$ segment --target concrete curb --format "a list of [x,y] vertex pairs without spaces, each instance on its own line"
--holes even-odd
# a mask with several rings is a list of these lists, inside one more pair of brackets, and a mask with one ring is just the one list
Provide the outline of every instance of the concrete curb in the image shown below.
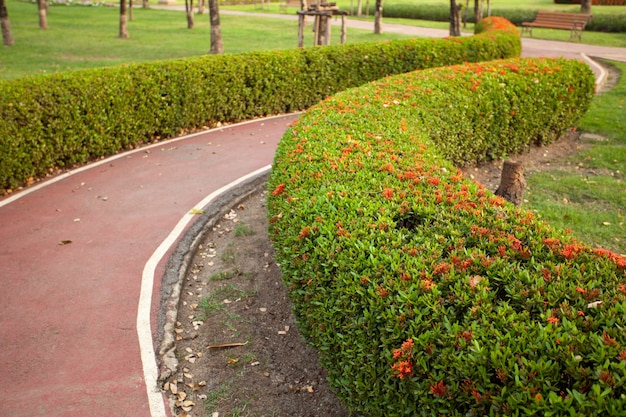
[[159,364],[159,381],[163,381],[172,375],[178,369],[178,361],[175,355],[176,340],[174,330],[178,315],[178,307],[182,285],[190,264],[207,232],[234,206],[242,202],[255,193],[261,191],[269,175],[269,166],[261,172],[238,183],[230,184],[203,208],[204,213],[195,221],[178,242],[173,253],[168,260],[162,283],[157,340],[159,348],[157,355],[157,360]]

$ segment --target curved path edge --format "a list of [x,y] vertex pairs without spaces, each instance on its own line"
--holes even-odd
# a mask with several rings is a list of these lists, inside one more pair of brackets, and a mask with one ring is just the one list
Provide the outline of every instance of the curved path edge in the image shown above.
[[[183,217],[146,264],[144,271],[141,297],[146,299],[142,304],[141,300],[138,311],[138,332],[144,331],[140,336],[140,343],[145,344],[144,373],[153,386],[170,376],[178,368],[178,361],[175,355],[175,338],[174,329],[177,318],[181,288],[189,266],[199,246],[207,231],[223,217],[230,209],[261,189],[268,177],[271,167],[269,165],[241,177],[207,196],[193,207],[202,207],[203,212],[199,217],[189,214]],[[152,293],[151,285],[157,278],[155,274],[156,267],[171,247],[175,248],[168,260],[162,279],[162,285],[157,338],[160,342],[157,354],[149,351],[152,345],[150,325],[150,303],[148,299]],[[148,390],[150,400],[158,409],[158,403],[162,400]],[[191,226],[185,231],[186,226],[192,222]],[[154,417],[162,415],[152,412]]]

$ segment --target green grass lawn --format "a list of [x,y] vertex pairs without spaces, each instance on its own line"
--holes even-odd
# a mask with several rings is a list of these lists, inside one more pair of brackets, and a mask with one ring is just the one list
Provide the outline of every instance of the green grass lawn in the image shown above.
[[[111,7],[52,6],[48,18],[49,30],[38,29],[37,5],[14,0],[8,0],[8,8],[15,45],[0,49],[0,79],[11,79],[29,75],[107,66],[133,62],[142,62],[195,56],[208,53],[210,46],[210,28],[208,15],[196,15],[194,29],[187,29],[185,13],[178,11],[134,8],[134,21],[129,22],[130,39],[118,39],[119,10]],[[254,50],[285,49],[297,47],[298,21],[264,18],[261,24],[258,17],[224,16],[221,20],[225,53],[238,53]],[[409,38],[405,35],[393,34],[375,35],[370,31],[350,29],[348,33],[348,42],[362,42]],[[330,43],[339,44],[339,30],[335,29]],[[312,45],[312,34],[308,30],[305,36],[306,45]]]

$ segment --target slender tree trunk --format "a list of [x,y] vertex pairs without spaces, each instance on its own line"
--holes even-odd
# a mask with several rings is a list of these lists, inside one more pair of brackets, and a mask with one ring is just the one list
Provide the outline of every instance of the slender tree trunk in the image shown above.
[[374,30],[374,34],[382,34],[383,32],[382,26],[383,14],[383,9],[382,0],[376,0],[375,3],[375,11]]
[[187,21],[187,25],[188,29],[193,29],[194,25],[193,1],[194,0],[185,0],[185,5]]
[[463,14],[463,18],[462,25],[463,29],[466,29],[467,25],[469,8],[469,0],[466,0],[464,13]]
[[5,0],[0,0],[0,24],[2,32],[3,42],[4,46],[10,46],[14,45],[14,40],[12,34],[11,27],[9,19],[8,10],[7,11]]
[[357,0],[357,14],[356,12],[357,17],[360,17],[362,14],[362,0]]
[[120,0],[120,8],[119,31],[119,37],[122,38],[129,38],[129,35],[127,21],[126,4],[126,0]]
[[47,21],[47,16],[46,1],[44,0],[37,0],[39,17],[39,28],[45,30],[48,28]]
[[475,23],[478,23],[483,17],[483,0],[474,0],[474,13]]
[[461,13],[462,5],[457,5],[456,0],[450,0],[450,36],[461,36]]
[[129,1],[128,6],[129,6],[128,10],[129,14],[129,21],[133,21],[134,20],[133,9],[133,0],[127,0]]
[[592,4],[592,0],[581,0],[581,12],[590,14],[591,12]]
[[490,17],[491,17],[491,0],[487,0],[487,16]]
[[209,12],[210,16],[211,38],[211,45],[210,54],[220,54],[224,51],[222,38],[219,13],[218,0],[208,0]]
[[198,14],[203,15],[205,12],[205,0],[198,0]]

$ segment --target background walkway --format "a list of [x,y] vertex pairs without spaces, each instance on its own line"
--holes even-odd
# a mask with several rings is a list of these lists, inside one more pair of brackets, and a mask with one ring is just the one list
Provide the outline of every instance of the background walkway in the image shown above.
[[[198,203],[217,190],[245,175],[265,167],[272,161],[276,145],[288,125],[297,115],[288,115],[218,129],[161,143],[120,155],[85,167],[0,200],[0,273],[2,300],[0,308],[0,416],[25,416],[165,416],[166,410],[161,395],[154,387],[155,367],[152,342],[159,306],[160,279],[165,268],[163,260],[155,264],[155,281],[142,279],[147,262],[167,237]],[[600,48],[578,44],[524,39],[524,55],[580,57],[580,53],[626,61],[626,49]],[[431,36],[446,36],[445,31],[386,25],[385,30]],[[145,291],[141,302],[147,305],[146,319],[142,320],[138,305],[142,287]],[[350,28],[365,24],[350,20]],[[170,252],[166,246],[165,259]]]

